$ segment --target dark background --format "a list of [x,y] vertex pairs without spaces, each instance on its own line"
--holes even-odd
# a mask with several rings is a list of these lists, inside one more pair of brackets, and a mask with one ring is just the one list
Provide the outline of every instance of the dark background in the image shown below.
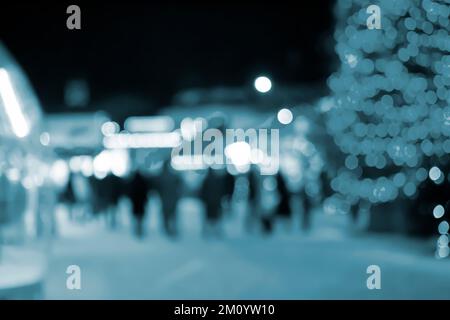
[[[47,112],[64,111],[64,86],[67,80],[79,77],[87,78],[90,84],[92,103],[109,97],[119,92],[126,92],[149,100],[154,110],[169,104],[174,94],[183,89],[195,87],[236,86],[251,85],[253,79],[261,73],[268,74],[279,85],[311,85],[324,82],[331,71],[333,21],[332,17],[333,1],[328,0],[312,1],[300,1],[294,2],[223,1],[171,2],[93,2],[41,3],[13,2],[0,4],[0,38],[13,54],[28,74]],[[66,25],[66,7],[74,3],[81,7],[82,30],[67,30]]]

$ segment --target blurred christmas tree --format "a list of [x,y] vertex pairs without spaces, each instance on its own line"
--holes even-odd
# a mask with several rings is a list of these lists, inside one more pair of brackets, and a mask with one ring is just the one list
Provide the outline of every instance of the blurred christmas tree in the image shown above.
[[[332,182],[332,188],[352,203],[362,199],[374,204],[385,203],[401,198],[418,198],[419,189],[429,178],[436,185],[448,185],[448,176],[450,145],[450,24],[450,0],[433,1],[427,0],[384,0],[378,1],[356,0],[339,0],[336,6],[337,27],[335,32],[336,48],[341,64],[338,71],[329,78],[328,84],[333,93],[333,105],[327,112],[327,127],[336,144],[346,156],[344,167]],[[367,9],[372,5],[376,5],[380,8],[381,29],[369,28],[370,14]]]

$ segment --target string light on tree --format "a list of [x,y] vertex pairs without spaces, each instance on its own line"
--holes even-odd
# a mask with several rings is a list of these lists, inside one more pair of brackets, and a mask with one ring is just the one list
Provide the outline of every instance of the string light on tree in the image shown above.
[[441,183],[446,175],[443,171],[448,162],[448,154],[450,150],[450,78],[449,3],[417,0],[376,1],[381,11],[381,29],[369,29],[366,24],[368,0],[340,0],[337,4],[336,51],[341,62],[339,70],[328,79],[328,84],[334,94],[334,105],[327,113],[327,126],[341,152],[347,154],[343,168],[332,182],[332,186],[335,191],[352,198],[363,198],[373,203],[388,202],[400,197],[414,197],[420,184],[429,177],[436,183]]

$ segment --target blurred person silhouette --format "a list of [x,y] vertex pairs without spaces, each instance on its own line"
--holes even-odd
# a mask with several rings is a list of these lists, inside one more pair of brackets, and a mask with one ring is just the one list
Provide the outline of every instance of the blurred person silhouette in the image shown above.
[[71,220],[73,219],[75,202],[76,202],[74,189],[73,182],[73,173],[71,173],[68,178],[67,182],[63,191],[60,195],[60,202],[62,202],[66,207],[68,211],[69,217]]
[[106,196],[105,211],[106,209],[105,216],[108,226],[112,229],[116,229],[117,225],[117,219],[119,202],[123,193],[123,179],[113,174],[109,174],[104,180],[104,184],[107,186],[108,194],[104,195]]
[[278,172],[276,176],[277,188],[278,193],[279,197],[279,201],[276,210],[276,217],[284,224],[286,228],[289,228],[291,223],[292,215],[291,204],[290,206],[291,193],[288,188],[284,177],[281,172]]
[[171,166],[170,159],[164,161],[162,173],[157,185],[157,190],[159,194],[161,201],[163,221],[163,225],[165,233],[170,237],[176,237],[178,233],[177,226],[177,205],[179,200],[181,196],[181,192],[180,188],[181,184],[181,180],[177,173],[173,170]]
[[94,195],[93,200],[93,210],[95,217],[103,219],[107,225],[107,214],[109,206],[111,194],[111,187],[108,181],[108,175],[103,177],[91,177],[91,184]]
[[301,227],[303,231],[307,232],[310,230],[311,226],[311,218],[313,206],[309,195],[308,194],[306,190],[306,184],[304,184],[299,193],[300,201],[302,204],[302,217],[301,221],[302,221]]
[[278,191],[278,188],[276,176],[271,175],[261,177],[262,181],[262,187],[258,190],[260,190],[260,206],[259,210],[260,220],[261,227],[264,234],[270,234],[273,232],[275,219],[277,214],[277,210],[280,203],[280,195]]
[[91,175],[93,176],[89,177],[89,182],[91,186],[92,195],[91,196],[91,200],[92,214],[94,218],[98,218],[99,217],[102,210],[103,205],[102,207],[101,190],[100,192],[101,186],[101,179],[97,178],[95,175]]
[[323,202],[326,198],[331,197],[334,193],[331,187],[331,177],[334,175],[328,170],[322,170],[319,177],[321,185],[321,194],[322,198],[321,201]]
[[[222,235],[222,231],[220,223],[224,215],[225,208],[227,207],[227,201],[229,205],[234,191],[234,177],[227,171],[226,166],[222,168],[208,168],[200,190],[200,196],[205,207],[205,212],[206,214],[203,227],[203,233],[205,237]],[[226,115],[220,112],[216,112],[209,118],[208,123],[209,128],[215,128],[221,132],[225,136],[226,129],[228,120]],[[224,150],[223,149],[219,151],[223,154]]]
[[253,232],[259,226],[261,206],[261,187],[259,171],[259,167],[256,165],[252,165],[248,174],[248,196],[247,217],[245,225],[248,232]]
[[80,173],[77,173],[73,175],[72,183],[75,201],[74,208],[74,212],[73,216],[80,222],[84,222],[87,220],[88,216],[91,212],[92,208],[91,203],[92,205],[92,187],[88,179]]
[[353,204],[350,204],[350,208],[349,211],[352,225],[354,226],[357,224],[359,212],[359,201]]
[[130,182],[128,193],[130,199],[132,204],[132,213],[134,217],[135,227],[135,235],[139,238],[144,238],[144,233],[143,222],[145,217],[147,200],[148,190],[148,183],[146,179],[140,171],[141,170],[136,170]]
[[230,197],[234,189],[234,178],[224,169],[214,169],[208,168],[201,190],[201,198],[205,206],[206,216],[203,231],[206,237],[213,235],[218,236],[222,236],[222,231],[220,227],[220,222],[223,215],[223,201]]
[[[253,232],[255,229],[261,231],[265,234],[271,234],[274,229],[274,224],[279,217],[285,217],[290,211],[285,209],[290,205],[282,202],[282,201],[286,202],[286,199],[281,199],[282,196],[287,198],[289,203],[289,193],[281,195],[278,183],[278,176],[275,175],[261,176],[258,165],[253,165],[248,176],[249,182],[249,207],[248,205],[249,210],[247,218],[247,225],[248,231]],[[285,188],[287,187],[282,185],[281,188]],[[287,189],[283,190],[287,192]]]
[[224,180],[224,195],[222,199],[222,207],[224,214],[228,216],[232,214],[232,206],[233,196],[235,188],[235,177],[227,170],[225,168],[223,174],[225,175]]

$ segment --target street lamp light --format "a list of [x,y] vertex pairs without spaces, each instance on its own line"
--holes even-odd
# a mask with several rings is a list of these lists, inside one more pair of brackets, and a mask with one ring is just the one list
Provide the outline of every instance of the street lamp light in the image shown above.
[[270,79],[264,76],[259,76],[261,77],[256,78],[254,82],[254,86],[257,91],[261,93],[266,93],[270,91],[272,87],[272,83]]

